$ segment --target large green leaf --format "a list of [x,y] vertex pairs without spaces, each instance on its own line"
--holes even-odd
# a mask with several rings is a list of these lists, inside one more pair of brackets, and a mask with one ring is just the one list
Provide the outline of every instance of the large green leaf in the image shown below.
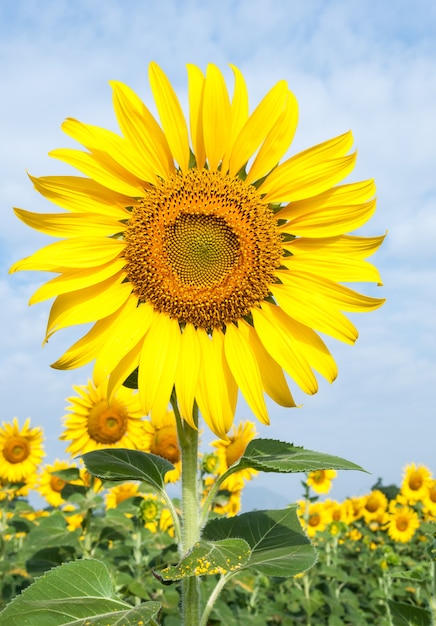
[[167,460],[157,455],[136,450],[118,448],[120,449],[106,449],[85,453],[82,458],[88,471],[99,478],[108,480],[119,481],[138,480],[147,483],[160,490],[164,489],[164,475],[175,467]]
[[395,626],[432,626],[432,618],[430,612],[422,608],[403,603],[388,600],[389,607],[391,612],[392,621]]
[[169,566],[155,573],[156,577],[165,582],[171,582],[179,580],[186,577],[222,574],[238,570],[247,563],[250,557],[251,550],[247,542],[242,539],[229,538],[214,542],[201,540],[195,544],[192,550],[175,566]]
[[160,609],[160,604],[156,602],[148,602],[134,608],[130,605],[118,599],[115,595],[108,569],[103,563],[95,560],[83,560],[65,564],[52,570],[37,580],[12,601],[0,614],[0,626],[60,626],[68,624],[68,626],[136,626],[149,623],[157,624],[154,620]]
[[248,443],[247,448],[237,464],[231,467],[232,472],[247,468],[252,468],[261,471],[283,473],[306,472],[320,469],[353,470],[365,471],[363,468],[351,462],[339,457],[304,449],[282,441],[270,439],[254,439]]
[[316,552],[301,527],[296,511],[296,505],[292,505],[284,510],[269,510],[248,512],[231,518],[221,518],[212,520],[204,527],[203,538],[210,541],[218,541],[228,538],[240,538],[245,540],[251,548],[251,554],[244,568],[251,568],[266,575],[284,577],[293,576],[310,568],[316,561]]

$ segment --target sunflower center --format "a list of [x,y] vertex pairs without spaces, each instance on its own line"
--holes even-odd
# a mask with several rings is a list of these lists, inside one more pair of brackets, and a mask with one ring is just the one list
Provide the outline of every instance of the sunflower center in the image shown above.
[[52,475],[50,481],[50,486],[52,490],[58,493],[60,493],[66,484],[66,481],[65,481],[59,477]]
[[20,463],[26,460],[30,453],[30,446],[28,440],[18,435],[9,438],[6,442],[3,449],[3,453],[4,457],[9,463],[13,464]]
[[417,491],[422,487],[423,483],[423,479],[422,475],[418,472],[415,472],[411,474],[409,481],[409,486],[411,490],[416,491]]
[[128,415],[123,406],[115,401],[109,406],[104,399],[91,408],[88,418],[88,432],[91,438],[98,443],[107,444],[114,444],[121,440],[126,432],[128,421]]
[[177,173],[149,190],[133,210],[125,234],[126,247],[125,252],[127,275],[140,302],[150,302],[156,310],[179,320],[208,330],[221,327],[248,315],[251,308],[258,306],[267,297],[282,255],[281,238],[273,212],[262,200],[258,190],[237,178],[206,170],[191,169],[186,173]]
[[367,500],[366,507],[367,511],[372,513],[377,511],[380,505],[380,504],[377,498],[371,497]]
[[401,517],[396,520],[396,526],[399,531],[403,531],[407,530],[408,526],[408,520],[405,518],[401,518]]
[[318,526],[321,522],[321,518],[320,514],[316,513],[312,513],[309,518],[308,523],[311,527],[314,527]]
[[321,484],[324,482],[325,478],[325,474],[324,470],[315,470],[312,474],[312,479],[315,484]]
[[150,452],[166,459],[174,464],[180,460],[180,450],[178,444],[177,434],[172,426],[164,426],[156,431],[150,447]]

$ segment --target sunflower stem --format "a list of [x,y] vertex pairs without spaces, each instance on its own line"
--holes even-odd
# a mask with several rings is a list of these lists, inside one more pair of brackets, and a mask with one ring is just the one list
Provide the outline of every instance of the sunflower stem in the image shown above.
[[[198,430],[190,427],[186,422],[182,421],[178,407],[175,393],[171,400],[176,418],[179,436],[179,445],[181,450],[182,464],[182,512],[183,520],[181,546],[180,553],[185,556],[200,539],[200,516],[198,482]],[[182,619],[181,624],[185,626],[200,626],[200,596],[199,579],[193,576],[182,579]],[[198,409],[194,405],[194,418],[196,425],[198,422]]]

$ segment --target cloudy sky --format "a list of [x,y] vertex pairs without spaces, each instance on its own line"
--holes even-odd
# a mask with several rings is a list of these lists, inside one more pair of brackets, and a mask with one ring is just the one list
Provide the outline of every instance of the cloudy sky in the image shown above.
[[[384,278],[384,287],[361,290],[388,299],[383,308],[370,314],[353,316],[361,335],[354,347],[327,340],[339,366],[339,377],[332,386],[321,381],[319,394],[309,398],[293,387],[300,409],[285,410],[271,405],[271,427],[258,426],[260,436],[280,438],[311,449],[341,455],[365,467],[372,475],[343,471],[331,495],[338,498],[366,493],[380,475],[386,484],[400,481],[403,467],[411,461],[428,465],[436,475],[436,413],[434,395],[436,384],[436,5],[433,0],[225,0],[207,2],[196,0],[17,0],[0,3],[1,155],[0,304],[0,420],[32,418],[32,423],[45,428],[47,460],[64,457],[64,445],[58,441],[67,396],[72,395],[71,384],[86,384],[90,368],[67,372],[52,371],[50,364],[80,336],[78,329],[62,331],[42,348],[49,303],[27,307],[29,296],[48,277],[41,273],[24,272],[10,276],[7,269],[15,261],[52,241],[21,224],[13,215],[12,206],[34,211],[52,211],[52,207],[34,191],[25,170],[36,176],[75,173],[70,168],[46,156],[52,148],[74,146],[59,128],[66,116],[116,130],[108,80],[125,81],[153,108],[147,77],[148,62],[157,61],[168,74],[182,101],[186,104],[186,63],[195,63],[204,69],[209,61],[217,64],[231,81],[230,63],[237,65],[247,78],[252,108],[274,83],[285,78],[299,100],[300,119],[292,153],[352,129],[358,151],[358,162],[350,181],[374,177],[378,188],[378,213],[358,234],[389,234],[374,260]],[[300,496],[299,477],[260,475],[255,484],[278,494],[268,503],[273,506],[282,498],[290,501]],[[238,419],[252,417],[242,401],[238,407]]]

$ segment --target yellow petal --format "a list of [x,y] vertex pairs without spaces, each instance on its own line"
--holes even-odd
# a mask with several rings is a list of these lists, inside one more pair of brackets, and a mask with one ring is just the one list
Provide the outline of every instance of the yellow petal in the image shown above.
[[69,164],[100,184],[118,193],[133,197],[134,198],[143,195],[144,187],[140,180],[134,177],[123,168],[115,163],[107,156],[102,153],[99,154],[95,152],[92,154],[86,153],[79,150],[65,148],[51,151],[48,156],[56,158]]
[[284,109],[271,129],[254,160],[246,179],[247,184],[252,183],[264,176],[274,168],[286,152],[293,141],[298,121],[298,103],[293,93],[288,90],[287,99]]
[[[280,307],[292,318],[302,323],[348,344],[353,344],[358,336],[358,331],[348,318],[339,311],[337,306],[317,292],[315,288],[310,288],[310,282],[296,278],[294,282],[290,280],[284,285],[272,285],[271,290]],[[292,285],[287,284],[292,282]]]
[[233,65],[229,65],[233,71],[235,80],[234,91],[231,103],[231,121],[230,142],[230,146],[233,146],[236,139],[248,118],[249,108],[247,87],[243,75],[237,67]]
[[100,236],[110,236],[124,231],[126,226],[116,219],[110,216],[87,213],[85,218],[82,213],[60,213],[56,214],[38,213],[31,212],[18,208],[14,208],[15,213],[19,219],[29,226],[39,231],[52,236],[59,237],[70,237],[91,235]]
[[130,216],[130,212],[124,208],[132,204],[132,198],[115,192],[88,178],[73,176],[62,176],[34,177],[29,175],[37,191],[57,205],[70,211],[78,213],[96,213],[113,217],[120,220]]
[[202,110],[203,104],[203,95],[205,79],[201,70],[196,65],[187,64],[188,80],[189,105],[190,117],[190,128],[193,148],[198,168],[203,168],[206,160],[206,155],[204,143]]
[[325,209],[333,207],[345,206],[362,205],[367,201],[374,198],[376,189],[373,179],[366,180],[337,186],[327,190],[322,193],[312,197],[293,202],[280,209],[277,213],[277,218],[291,220],[313,213],[318,213],[321,209]]
[[189,164],[189,137],[184,114],[178,99],[166,75],[156,63],[152,62],[149,66],[149,79],[156,105],[165,135],[172,154],[182,171],[187,171]]
[[127,300],[131,294],[132,288],[130,283],[122,283],[119,276],[108,279],[96,285],[74,292],[58,296],[53,303],[50,313],[47,327],[46,340],[55,332],[62,328],[73,325],[92,322],[107,316],[118,310]]
[[94,285],[122,271],[125,265],[125,260],[121,258],[114,260],[107,264],[96,268],[84,268],[79,270],[71,271],[56,277],[41,286],[31,297],[29,301],[30,305],[46,300],[59,295]]
[[203,102],[203,130],[206,155],[210,170],[216,170],[222,159],[229,144],[231,125],[231,114],[230,103],[227,88],[223,76],[219,70],[215,65],[209,64],[207,68]]
[[138,367],[143,344],[143,339],[121,359],[111,373],[108,382],[108,397],[110,401],[115,395],[120,387],[134,370]]
[[285,407],[295,407],[296,405],[288,386],[282,369],[267,351],[260,340],[254,327],[240,320],[239,325],[239,331],[245,335],[259,366],[262,383],[266,393],[278,404]]
[[353,169],[356,157],[355,153],[335,158],[348,152],[352,144],[352,136],[350,132],[304,151],[292,157],[273,170],[260,187],[260,191],[265,194],[264,201],[270,203],[295,201],[317,195],[325,191],[347,176]]
[[197,332],[201,353],[201,364],[196,397],[201,414],[211,430],[222,439],[227,439],[227,434],[232,424],[236,407],[237,393],[237,386],[230,371],[225,358],[222,333],[214,331],[211,339],[203,329],[198,328]]
[[292,286],[295,291],[305,292],[304,297],[309,296],[310,293],[321,299],[325,299],[340,310],[358,312],[364,312],[377,309],[384,304],[385,299],[375,298],[361,294],[349,288],[322,277],[301,271],[294,271],[292,272],[280,272],[280,277],[286,286]]
[[141,402],[146,414],[156,411],[160,415],[166,412],[174,384],[181,339],[178,321],[164,314],[154,312],[153,319],[143,344],[139,363],[138,384]]
[[78,237],[70,240],[57,241],[37,251],[32,255],[17,262],[10,269],[11,273],[25,269],[30,270],[57,272],[62,272],[72,268],[83,268],[96,267],[107,263],[124,253],[125,242],[110,238]]
[[309,394],[317,393],[318,385],[316,379],[304,355],[300,352],[300,347],[294,339],[287,315],[278,307],[264,301],[261,309],[252,309],[254,326],[263,345],[272,357],[295,381],[303,391]]
[[[307,272],[339,282],[374,282],[381,285],[382,283],[380,275],[376,267],[369,262],[359,259],[354,259],[347,256],[343,257],[338,255],[329,255],[305,253],[291,256],[282,260],[283,265],[287,267],[290,272],[295,270],[300,271]],[[277,276],[280,278],[282,272],[277,272]]]
[[346,231],[351,231],[357,229],[368,221],[374,213],[376,208],[376,201],[374,200],[358,205],[339,205],[335,207],[326,207],[313,212],[291,218],[289,222],[281,226],[279,230],[283,232],[291,232],[296,236],[323,237],[321,238],[336,236]]
[[338,255],[361,259],[364,259],[377,251],[385,239],[386,235],[371,237],[363,237],[348,235],[341,235],[327,238],[313,238],[301,237],[287,243],[283,242],[283,247],[290,251],[293,255],[309,253],[321,253]]
[[250,116],[238,135],[234,144],[231,148],[229,173],[233,177],[247,162],[263,142],[281,114],[284,108],[288,95],[288,90],[286,81],[282,80],[277,83],[265,96]]
[[61,358],[51,365],[54,369],[73,369],[84,365],[95,359],[106,340],[108,331],[119,316],[123,314],[124,307],[122,307],[114,313],[96,322],[92,327],[81,339],[76,342],[63,354]]
[[114,107],[120,127],[124,135],[135,148],[155,174],[164,179],[168,178],[169,174],[174,171],[174,161],[164,133],[151,113],[141,100],[128,86],[116,81],[109,81],[113,91]]
[[121,359],[143,339],[150,327],[153,317],[153,307],[147,303],[137,306],[137,302],[134,298],[130,298],[130,305],[125,307],[123,314],[118,317],[117,321],[113,325],[110,333],[96,360],[93,373],[95,384],[100,385],[110,375]]
[[177,396],[177,400],[181,416],[193,429],[197,428],[193,418],[193,410],[201,359],[200,346],[198,341],[197,332],[192,324],[186,324],[181,337],[179,358],[176,372],[175,381]]
[[136,177],[143,185],[147,182],[154,183],[157,177],[156,172],[157,165],[146,158],[146,154],[137,151],[134,145],[127,141],[123,138],[109,130],[91,125],[85,124],[73,118],[67,118],[62,125],[63,131],[95,154],[103,154],[108,156],[110,160],[122,167],[125,171]]
[[269,423],[268,413],[263,394],[262,382],[259,367],[250,345],[245,335],[233,324],[227,324],[224,340],[225,357],[235,380],[250,407],[258,419],[265,424]]

